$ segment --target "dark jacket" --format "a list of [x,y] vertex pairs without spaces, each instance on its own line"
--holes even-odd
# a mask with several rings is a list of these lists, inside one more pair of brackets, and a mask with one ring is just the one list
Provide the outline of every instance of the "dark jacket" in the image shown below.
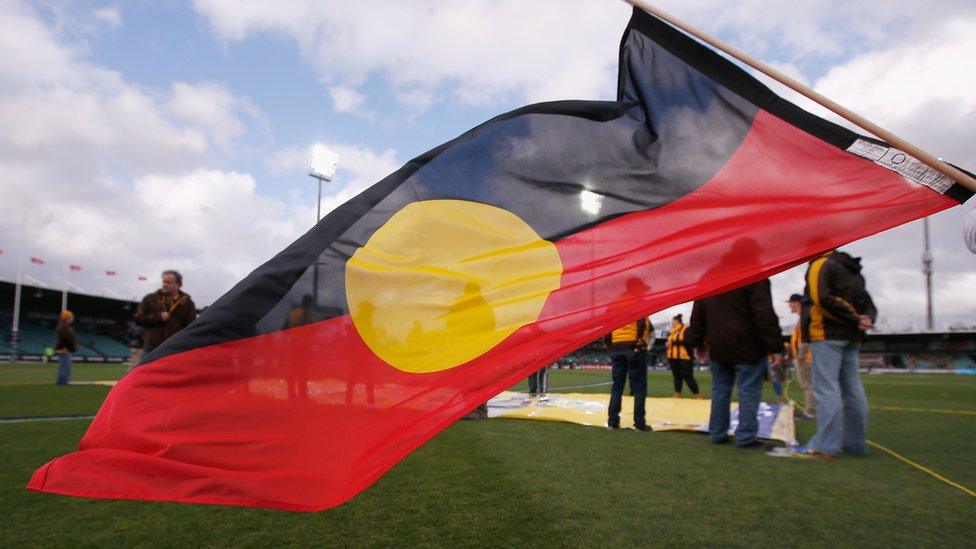
[[77,339],[73,328],[70,324],[60,321],[56,328],[56,337],[55,352],[61,353],[66,352],[73,353],[77,351]]
[[685,333],[685,341],[688,346],[700,350],[707,349],[711,360],[718,362],[735,363],[755,363],[768,354],[783,352],[783,338],[772,303],[770,281],[766,279],[731,291],[696,301],[694,305],[689,325]]
[[[144,349],[148,352],[155,348],[171,336],[191,323],[196,317],[196,308],[190,296],[180,291],[176,299],[171,299],[159,290],[144,297],[137,309],[135,319],[137,323],[145,328],[144,337]],[[167,311],[170,315],[167,321],[162,320],[161,315],[162,311]]]
[[860,258],[854,258],[843,252],[835,251],[815,259],[810,263],[807,271],[801,322],[803,339],[810,342],[828,340],[861,341],[865,333],[859,329],[860,315],[867,315],[874,321],[878,314],[871,297],[867,292],[864,278],[861,274]]

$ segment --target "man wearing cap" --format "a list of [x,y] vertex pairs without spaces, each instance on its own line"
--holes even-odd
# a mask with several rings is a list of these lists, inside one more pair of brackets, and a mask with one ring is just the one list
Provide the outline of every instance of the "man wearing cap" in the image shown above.
[[54,350],[58,357],[59,368],[56,383],[58,385],[69,385],[70,377],[72,362],[72,355],[77,349],[77,341],[73,327],[74,314],[68,310],[63,310],[60,314],[59,322],[56,328],[56,342]]
[[[808,420],[814,418],[816,403],[813,389],[812,372],[812,353],[809,342],[804,341],[802,335],[802,318],[798,318],[790,339],[790,354],[794,361],[797,377],[804,394],[804,401],[802,410],[799,416],[800,419]],[[791,313],[802,316],[802,296],[795,293],[790,296],[788,302]]]

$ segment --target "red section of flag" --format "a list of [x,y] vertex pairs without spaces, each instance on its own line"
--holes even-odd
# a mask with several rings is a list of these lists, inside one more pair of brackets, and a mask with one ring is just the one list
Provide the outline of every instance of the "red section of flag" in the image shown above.
[[116,276],[116,271],[112,271],[108,270],[104,273],[108,276]]
[[69,265],[69,269],[72,271],[81,271],[81,267],[79,265],[75,265],[71,264],[73,265]]
[[33,264],[44,265],[45,263],[42,259],[35,257],[30,257],[30,262]]
[[29,489],[79,496],[228,504],[314,511],[344,502],[372,483],[404,457],[467,412],[545,364],[601,335],[607,326],[620,325],[657,310],[773,274],[824,250],[955,205],[954,201],[819,140],[762,111],[732,160],[710,182],[686,197],[658,209],[626,215],[565,238],[556,244],[565,269],[560,288],[550,295],[538,322],[520,329],[489,352],[461,367],[422,375],[404,373],[385,364],[366,347],[347,316],[296,328],[165,356],[132,371],[111,392],[75,453],[52,461],[33,474]]

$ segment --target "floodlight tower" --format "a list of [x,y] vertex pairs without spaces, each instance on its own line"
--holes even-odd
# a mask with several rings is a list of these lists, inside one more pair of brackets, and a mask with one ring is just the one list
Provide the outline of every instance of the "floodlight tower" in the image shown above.
[[[334,178],[338,162],[338,155],[321,144],[315,144],[312,148],[312,156],[309,175],[317,180],[318,184],[318,198],[317,203],[316,224],[321,218],[321,190],[323,181],[329,182]],[[313,298],[316,305],[318,304],[318,261],[316,261],[313,270]]]

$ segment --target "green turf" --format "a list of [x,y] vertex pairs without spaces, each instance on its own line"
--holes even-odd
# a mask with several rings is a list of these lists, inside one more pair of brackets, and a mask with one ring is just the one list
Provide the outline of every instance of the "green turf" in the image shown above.
[[[33,383],[41,384],[46,383],[53,384],[57,377],[58,366],[56,362],[49,363],[0,363],[0,386]],[[109,380],[118,379],[126,370],[128,365],[117,363],[74,363],[71,372],[71,381],[86,381]]]
[[57,386],[53,384],[39,385],[0,385],[0,418],[11,418],[94,414],[109,391],[109,387],[101,386]]
[[[88,421],[0,424],[0,542],[3,546],[192,545],[251,546],[281,545],[374,546],[386,545],[465,546],[539,545],[572,546],[691,545],[912,546],[971,547],[976,521],[976,500],[878,451],[866,458],[845,458],[829,463],[772,458],[760,453],[710,445],[705,437],[697,434],[616,432],[557,423],[510,420],[458,423],[406,459],[372,487],[347,504],[321,513],[290,513],[265,510],[158,503],[87,500],[26,492],[23,487],[31,472],[45,461],[74,449]],[[870,417],[870,437],[971,488],[976,488],[976,415],[875,410]],[[864,381],[872,404],[976,411],[976,377],[867,376]],[[105,394],[103,387],[0,386],[0,416],[61,414],[63,410],[94,411]],[[552,388],[605,382],[607,372],[553,371]],[[651,375],[651,394],[662,397],[671,393],[668,374]],[[811,435],[813,424],[800,423],[801,440]],[[569,390],[607,392],[606,385]],[[11,370],[0,369],[0,384]],[[699,376],[705,389],[709,377]]]

